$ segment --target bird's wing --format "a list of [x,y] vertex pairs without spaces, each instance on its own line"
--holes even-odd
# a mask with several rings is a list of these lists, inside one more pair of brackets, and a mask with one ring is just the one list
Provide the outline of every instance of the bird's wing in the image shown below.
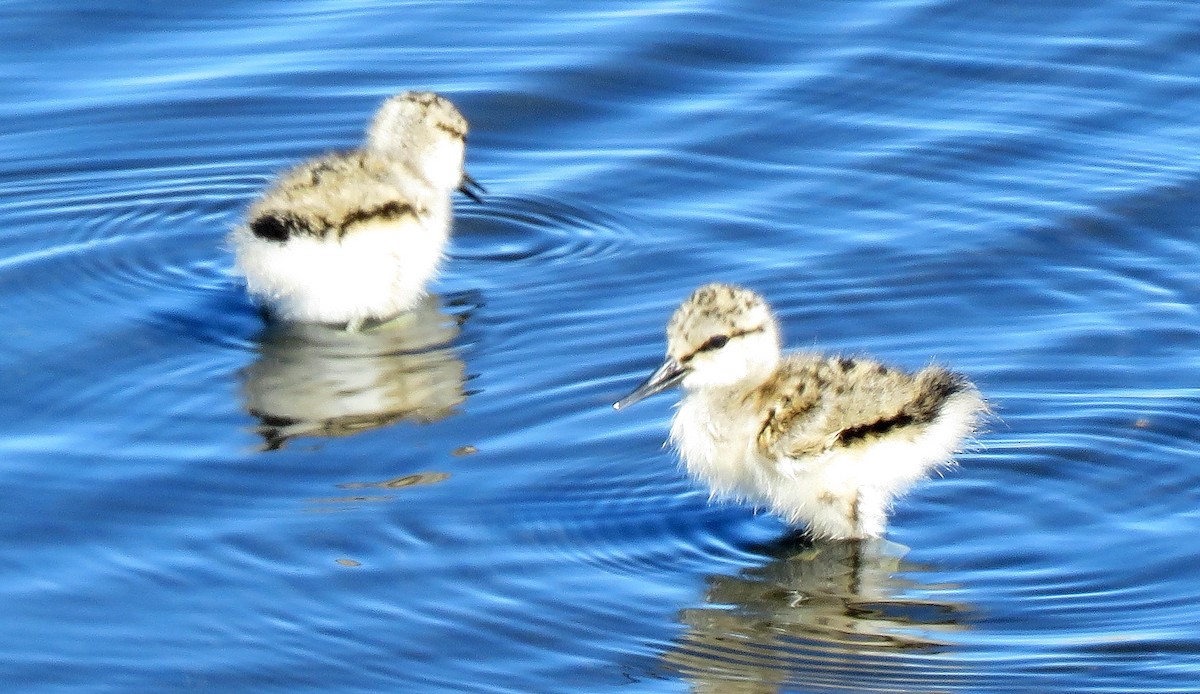
[[283,174],[277,182],[249,211],[249,224],[255,235],[283,241],[293,235],[306,235],[321,238],[331,235],[341,237],[351,228],[366,221],[390,220],[417,214],[417,207],[389,180],[386,164],[364,152],[353,151],[341,153],[332,153],[304,163]]
[[774,379],[762,387],[757,394],[762,400],[767,413],[758,435],[757,443],[761,451],[771,458],[794,457],[823,446],[819,424],[826,399],[821,387],[824,379],[824,366],[819,359],[794,357],[783,364]]
[[932,367],[915,374],[885,366],[874,360],[839,357],[814,358],[785,362],[779,383],[786,386],[790,397],[778,398],[779,406],[773,408],[760,436],[760,443],[777,458],[783,456],[795,459],[818,455],[838,447],[847,447],[891,434],[902,428],[928,423],[936,416],[938,408],[952,389],[955,376],[944,370]]

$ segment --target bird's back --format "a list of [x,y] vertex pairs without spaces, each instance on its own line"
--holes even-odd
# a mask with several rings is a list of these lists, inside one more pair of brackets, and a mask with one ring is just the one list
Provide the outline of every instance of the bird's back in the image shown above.
[[776,377],[761,386],[759,395],[767,410],[758,443],[761,451],[772,456],[796,458],[821,454],[832,450],[865,447],[884,439],[914,437],[944,414],[956,394],[963,394],[978,404],[966,408],[982,410],[982,401],[966,378],[940,367],[931,366],[914,373],[887,366],[873,359],[803,354],[793,354],[783,359]]
[[404,185],[392,172],[389,163],[365,151],[330,154],[304,163],[284,173],[276,182],[249,210],[248,227],[254,235],[265,240],[286,241],[295,236],[322,239],[339,239],[363,224],[397,222],[407,217],[417,218],[426,212],[422,197],[413,185]]

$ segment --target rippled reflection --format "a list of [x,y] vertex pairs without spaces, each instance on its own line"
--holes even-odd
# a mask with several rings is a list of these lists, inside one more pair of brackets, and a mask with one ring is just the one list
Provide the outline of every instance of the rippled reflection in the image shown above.
[[452,345],[467,315],[444,313],[437,297],[430,296],[414,310],[386,323],[351,333],[338,328],[309,324],[271,324],[262,336],[258,358],[241,373],[245,409],[260,422],[255,430],[263,437],[263,450],[275,450],[297,436],[345,436],[404,420],[431,422],[450,416],[465,399],[465,366]]
[[903,546],[878,541],[863,543],[836,542],[804,543],[777,548],[777,558],[764,566],[745,570],[734,576],[710,576],[704,606],[682,610],[680,619],[687,629],[664,659],[687,678],[696,692],[764,693],[799,684],[856,690],[927,691],[931,686],[942,690],[956,681],[953,663],[944,657],[955,633],[966,629],[967,606],[960,603],[930,599],[931,590],[900,576],[920,571],[920,567],[902,559]]

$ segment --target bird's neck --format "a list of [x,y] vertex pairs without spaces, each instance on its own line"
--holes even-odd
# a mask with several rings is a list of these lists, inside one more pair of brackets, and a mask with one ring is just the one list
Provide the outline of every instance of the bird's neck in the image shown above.
[[696,396],[713,403],[721,403],[733,400],[740,400],[748,394],[758,390],[774,378],[779,368],[779,360],[757,364],[755,368],[750,369],[739,379],[725,383],[711,383],[687,389],[687,394]]
[[394,147],[372,147],[372,151],[398,169],[403,169],[415,177],[426,182],[430,187],[443,192],[452,191],[461,184],[463,176],[463,147],[461,142],[446,142],[418,146]]
[[749,364],[745,374],[736,384],[738,390],[747,391],[757,389],[774,378],[778,372],[781,362],[781,354],[776,350],[753,361]]

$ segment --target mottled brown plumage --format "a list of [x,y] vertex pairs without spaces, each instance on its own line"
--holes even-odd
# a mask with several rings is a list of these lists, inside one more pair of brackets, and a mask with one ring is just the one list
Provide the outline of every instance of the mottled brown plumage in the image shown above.
[[769,413],[756,442],[763,452],[770,455],[794,457],[821,453],[833,447],[867,445],[878,438],[897,435],[904,428],[928,426],[937,416],[941,407],[952,394],[970,387],[965,378],[939,367],[928,367],[914,374],[886,366],[872,359],[802,354],[786,356],[781,363],[776,376],[753,390],[749,397]]
[[422,201],[421,190],[405,183],[410,175],[405,168],[367,149],[348,152],[328,154],[300,165],[284,173],[251,207],[247,216],[250,229],[254,235],[282,242],[297,234],[320,239],[340,240],[360,224],[397,222],[407,216],[416,221],[429,214],[429,201]]

